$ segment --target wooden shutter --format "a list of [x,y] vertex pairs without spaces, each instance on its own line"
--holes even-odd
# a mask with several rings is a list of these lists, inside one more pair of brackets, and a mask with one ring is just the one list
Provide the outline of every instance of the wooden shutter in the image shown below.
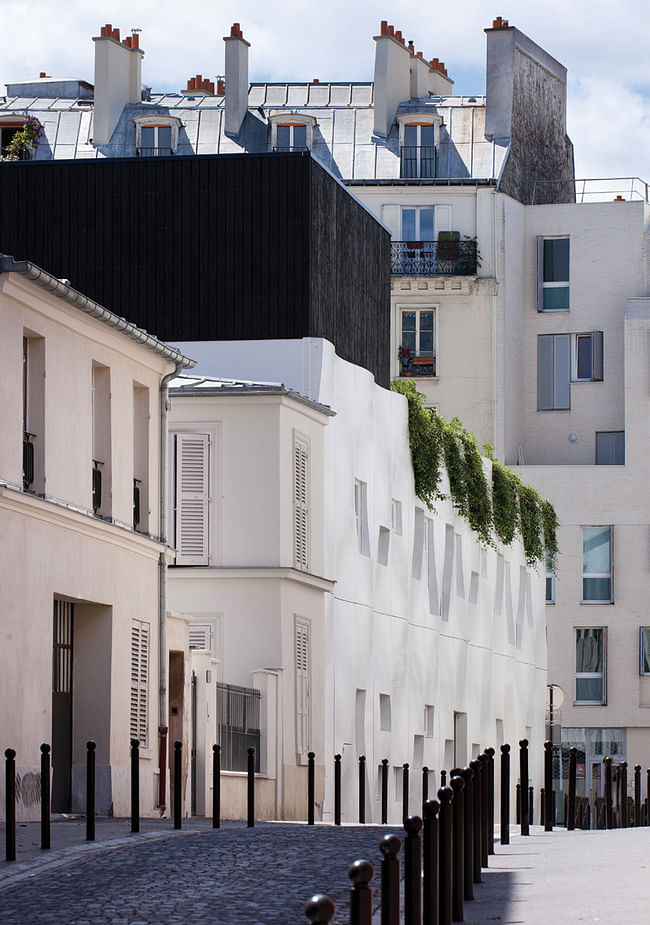
[[311,706],[310,699],[311,695],[310,684],[310,624],[306,621],[296,619],[295,630],[295,658],[296,680],[296,752],[300,755],[306,755],[310,749],[310,722]]
[[130,698],[130,738],[138,739],[142,748],[148,748],[148,698],[149,676],[149,652],[150,624],[135,619],[132,623],[131,638],[131,675]]
[[178,433],[176,439],[176,565],[209,565],[208,529],[209,473],[209,436],[205,434],[182,434]]
[[309,446],[307,440],[298,436],[294,435],[293,457],[294,471],[294,560],[296,568],[307,571],[309,566]]
[[592,381],[603,381],[603,331],[594,331],[592,334],[592,373],[591,377]]

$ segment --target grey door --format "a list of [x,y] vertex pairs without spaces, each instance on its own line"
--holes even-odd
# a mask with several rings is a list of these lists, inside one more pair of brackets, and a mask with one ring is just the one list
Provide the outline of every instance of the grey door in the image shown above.
[[55,599],[53,619],[53,673],[52,696],[52,786],[51,807],[53,812],[70,812],[72,807],[72,714],[74,609],[73,604]]

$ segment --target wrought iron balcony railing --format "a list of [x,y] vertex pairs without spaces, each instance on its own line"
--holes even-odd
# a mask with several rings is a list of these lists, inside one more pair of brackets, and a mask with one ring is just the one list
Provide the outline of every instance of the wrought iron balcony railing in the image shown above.
[[273,152],[276,153],[308,152],[309,150],[308,146],[302,145],[304,146],[297,145],[293,145],[289,146],[273,146]]
[[25,432],[23,439],[23,488],[28,491],[34,480],[34,445],[33,441],[34,435]]
[[463,241],[435,242],[424,241],[416,242],[393,241],[391,245],[391,275],[396,276],[476,275],[478,263],[477,241],[473,240]]
[[101,507],[102,501],[102,473],[100,467],[103,463],[93,459],[92,474],[92,501],[93,511],[96,515]]
[[402,146],[400,152],[400,174],[401,178],[416,178],[428,179],[436,177],[436,150],[434,146]]
[[136,147],[136,155],[139,157],[168,157],[173,155],[174,153],[173,149],[169,147]]

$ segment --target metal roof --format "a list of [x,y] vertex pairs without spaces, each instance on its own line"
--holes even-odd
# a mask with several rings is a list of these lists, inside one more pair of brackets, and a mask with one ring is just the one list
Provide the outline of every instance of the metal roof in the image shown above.
[[286,396],[307,405],[324,414],[331,416],[337,414],[329,406],[313,400],[287,387],[283,383],[275,382],[262,382],[206,376],[180,375],[170,381],[169,386],[170,394],[174,397],[184,396],[253,395],[265,395]]

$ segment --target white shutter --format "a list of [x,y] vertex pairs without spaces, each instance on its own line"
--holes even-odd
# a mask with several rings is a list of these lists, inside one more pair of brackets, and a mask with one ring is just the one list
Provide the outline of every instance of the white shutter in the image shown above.
[[294,465],[294,559],[296,568],[307,571],[309,567],[309,448],[307,440],[294,435],[293,459]]
[[150,624],[135,619],[132,623],[131,638],[130,710],[130,737],[139,740],[141,748],[148,748],[148,705]]
[[310,696],[310,624],[306,621],[296,620],[295,629],[295,657],[296,679],[296,750],[299,755],[306,755],[310,749],[310,715],[311,711]]
[[441,232],[453,231],[452,220],[452,209],[451,205],[436,205],[434,214],[435,216],[435,230],[436,236]]
[[400,207],[397,205],[382,205],[381,210],[381,222],[390,230],[391,236],[394,241],[400,240]]
[[189,629],[189,648],[192,649],[211,652],[213,649],[213,627],[209,624],[195,624],[191,623]]
[[190,434],[178,433],[176,439],[176,565],[209,565],[208,525],[209,477],[209,436],[205,434]]

